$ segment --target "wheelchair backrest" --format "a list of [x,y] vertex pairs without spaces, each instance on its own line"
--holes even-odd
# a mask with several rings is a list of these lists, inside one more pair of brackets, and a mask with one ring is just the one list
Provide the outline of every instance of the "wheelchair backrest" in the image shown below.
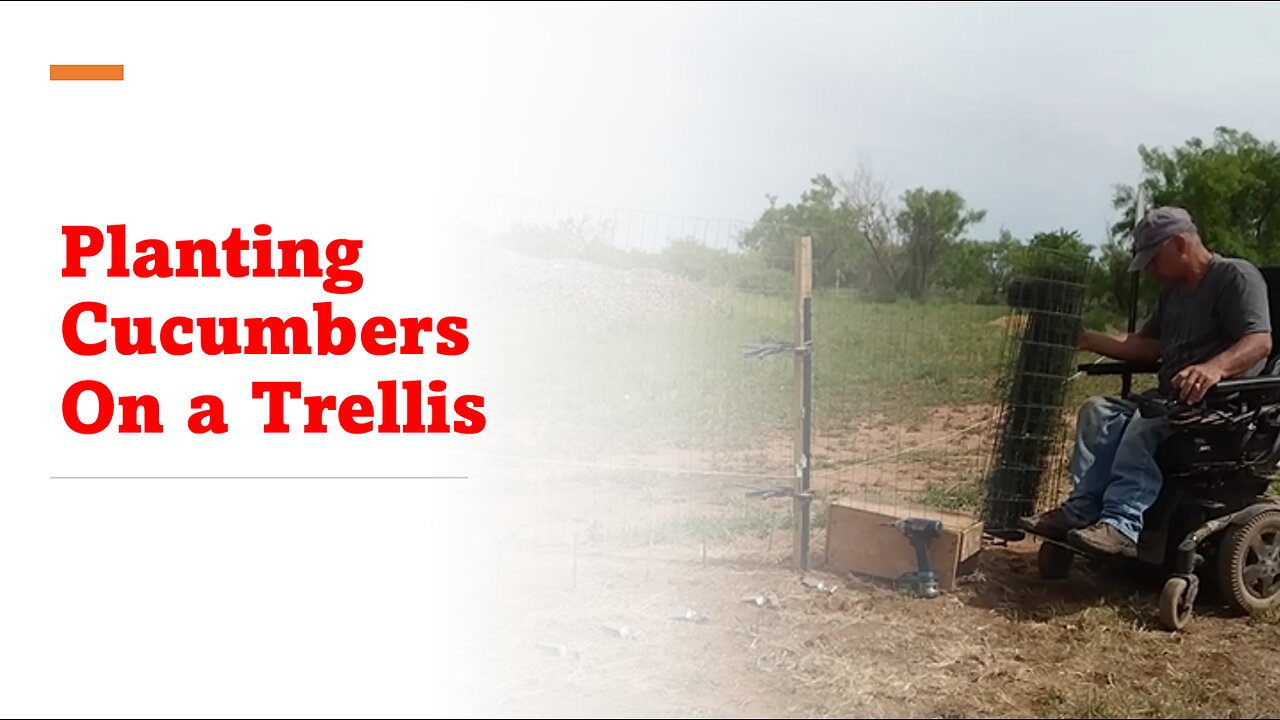
[[1258,267],[1268,287],[1269,310],[1272,324],[1272,351],[1262,372],[1263,375],[1275,375],[1280,374],[1280,266]]

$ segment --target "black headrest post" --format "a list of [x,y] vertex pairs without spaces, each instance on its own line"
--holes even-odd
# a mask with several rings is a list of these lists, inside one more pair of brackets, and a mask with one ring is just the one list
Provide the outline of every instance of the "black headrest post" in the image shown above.
[[1268,287],[1268,303],[1272,326],[1272,350],[1267,364],[1273,368],[1272,373],[1279,364],[1275,362],[1280,355],[1280,266],[1264,266],[1259,269]]

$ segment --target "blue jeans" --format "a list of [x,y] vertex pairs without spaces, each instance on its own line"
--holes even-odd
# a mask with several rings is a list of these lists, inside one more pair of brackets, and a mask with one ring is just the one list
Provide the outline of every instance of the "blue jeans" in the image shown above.
[[1135,543],[1141,531],[1144,512],[1155,502],[1162,484],[1161,473],[1154,457],[1157,446],[1172,433],[1166,418],[1144,418],[1136,412],[1136,403],[1107,395],[1088,398],[1080,409],[1071,466],[1074,489],[1062,508],[1069,519],[1079,527],[1101,522],[1110,524]]

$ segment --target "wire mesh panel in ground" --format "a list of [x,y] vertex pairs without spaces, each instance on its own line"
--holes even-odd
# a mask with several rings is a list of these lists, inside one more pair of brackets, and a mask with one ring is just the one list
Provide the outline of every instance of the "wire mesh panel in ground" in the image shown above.
[[977,517],[995,410],[995,389],[1007,311],[1003,305],[960,301],[884,302],[855,293],[825,288],[815,299],[815,383],[814,486],[826,502],[875,508],[895,517],[946,518],[959,514]]
[[815,554],[826,570],[893,582],[922,569],[906,529],[918,524],[896,524],[909,519],[938,522],[942,533],[929,552],[941,589],[953,587],[961,565],[980,547],[979,510],[982,471],[988,455],[1007,308],[984,297],[948,296],[942,292],[922,300],[905,296],[886,298],[862,290],[827,287],[817,291],[814,302],[815,374],[814,486],[826,511],[825,532],[815,534]]
[[1068,384],[1075,370],[1077,332],[1080,327],[1086,294],[1088,257],[1049,250],[1033,250],[1028,272],[1011,283],[1007,294],[1012,316],[1009,328],[1004,375],[1001,382],[1002,396],[982,512],[986,532],[996,537],[1019,537],[1018,518],[1032,513],[1059,495],[1064,459],[1068,450],[1067,431],[1070,426],[1064,415]]

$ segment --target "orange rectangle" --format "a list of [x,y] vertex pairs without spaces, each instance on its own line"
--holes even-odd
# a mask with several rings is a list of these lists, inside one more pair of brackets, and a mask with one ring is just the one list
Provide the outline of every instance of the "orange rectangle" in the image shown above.
[[62,80],[119,81],[124,80],[124,65],[50,65],[50,81],[57,81]]

